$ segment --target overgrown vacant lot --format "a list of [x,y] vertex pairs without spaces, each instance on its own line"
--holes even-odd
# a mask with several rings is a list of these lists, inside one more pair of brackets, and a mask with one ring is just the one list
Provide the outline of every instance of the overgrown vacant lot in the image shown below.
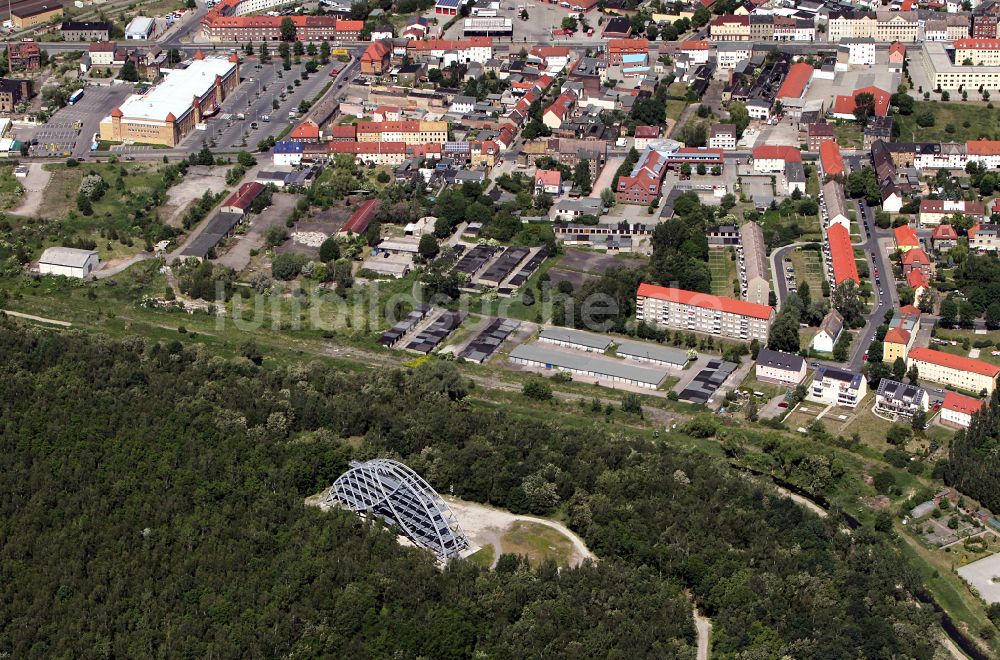
[[[1000,109],[987,107],[984,103],[932,102],[917,102],[911,115],[895,115],[894,119],[898,123],[900,130],[899,141],[918,141],[922,142],[951,141],[961,142],[983,138],[996,139],[1000,136]],[[917,119],[929,112],[934,116],[934,126],[922,126],[917,123]],[[970,97],[979,94],[974,90],[970,90]],[[949,126],[955,130],[949,132]]]
[[[162,179],[162,165],[139,163],[127,164],[95,163],[69,167],[64,164],[51,164],[44,167],[54,173],[45,196],[39,215],[46,218],[63,218],[76,208],[76,196],[84,176],[97,173],[108,183],[108,190],[102,198],[94,202],[94,217],[99,218],[108,214],[117,218],[134,206],[137,201],[150,194]],[[120,177],[125,187],[119,187],[115,184]]]
[[5,210],[13,207],[21,195],[21,186],[17,179],[13,176],[13,165],[7,166],[0,166],[0,210]]

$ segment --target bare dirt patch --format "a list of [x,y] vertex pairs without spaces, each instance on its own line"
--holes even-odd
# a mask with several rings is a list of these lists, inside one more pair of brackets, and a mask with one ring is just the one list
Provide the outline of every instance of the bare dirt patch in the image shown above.
[[227,189],[225,178],[226,168],[220,167],[192,166],[182,179],[168,190],[166,201],[162,209],[162,216],[167,224],[174,226],[180,226],[183,218],[183,214],[191,203],[202,197],[206,191],[217,193]]
[[478,547],[493,546],[495,559],[503,553],[513,553],[527,555],[531,561],[538,562],[545,558],[553,558],[560,566],[577,566],[586,559],[596,559],[579,537],[560,523],[542,518],[513,514],[507,511],[450,497],[444,497],[473,545]]

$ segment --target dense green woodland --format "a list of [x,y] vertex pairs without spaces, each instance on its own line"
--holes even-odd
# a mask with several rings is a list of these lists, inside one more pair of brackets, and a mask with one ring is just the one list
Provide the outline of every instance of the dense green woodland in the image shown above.
[[993,512],[1000,512],[1000,390],[995,390],[988,406],[983,408],[973,419],[969,429],[958,432],[953,440],[945,473],[946,482],[981,502]]
[[[689,589],[714,622],[713,649],[718,657],[877,658],[933,656],[935,615],[913,603],[916,579],[882,536],[863,528],[848,535],[833,518],[820,519],[714,458],[608,431],[602,422],[583,432],[475,401],[454,365],[437,361],[411,371],[342,372],[327,364],[280,368],[214,357],[175,341],[165,345],[134,339],[119,343],[75,333],[32,329],[0,319],[0,618],[0,653],[16,657],[246,657],[272,656],[386,657],[694,657],[694,629],[683,587]],[[303,498],[330,484],[353,456],[398,455],[439,488],[465,498],[543,514],[561,511],[601,558],[599,565],[558,572],[550,564],[534,569],[506,556],[492,573],[461,561],[440,573],[425,553],[398,545],[391,534],[345,513],[325,513],[303,505]]]

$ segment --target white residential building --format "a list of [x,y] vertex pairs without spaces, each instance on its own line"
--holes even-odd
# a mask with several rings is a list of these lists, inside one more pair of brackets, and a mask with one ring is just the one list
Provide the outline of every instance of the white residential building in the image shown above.
[[846,48],[848,52],[848,64],[857,66],[872,65],[875,63],[875,42],[871,39],[849,39],[841,42],[841,48]]
[[879,411],[888,414],[907,417],[911,417],[919,411],[927,412],[929,408],[930,397],[927,391],[917,386],[906,384],[884,377],[880,382],[876,397],[875,409]]
[[806,399],[810,401],[843,407],[855,408],[867,394],[868,390],[867,382],[862,374],[832,367],[821,365],[817,370],[815,377],[807,392]]
[[802,382],[806,375],[806,362],[801,356],[763,348],[759,352],[756,359],[755,374],[756,379],[760,381],[775,383],[786,386],[795,386]]
[[818,332],[814,336],[812,342],[812,349],[818,352],[832,353],[835,344],[840,335],[843,330],[843,318],[839,312],[835,309],[831,309],[824,318],[819,327]]
[[948,391],[945,396],[941,409],[940,421],[946,425],[959,428],[968,428],[974,415],[985,405],[985,401],[954,392]]

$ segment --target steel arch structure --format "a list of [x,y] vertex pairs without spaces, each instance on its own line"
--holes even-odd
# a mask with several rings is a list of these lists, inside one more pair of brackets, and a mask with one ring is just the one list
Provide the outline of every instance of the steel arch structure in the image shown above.
[[456,517],[447,504],[430,485],[406,465],[392,459],[376,459],[365,462],[351,461],[349,470],[339,477],[330,489],[325,503],[339,503],[355,512],[375,514],[397,528],[416,544],[435,553],[440,561],[445,561],[457,556],[470,545]]

